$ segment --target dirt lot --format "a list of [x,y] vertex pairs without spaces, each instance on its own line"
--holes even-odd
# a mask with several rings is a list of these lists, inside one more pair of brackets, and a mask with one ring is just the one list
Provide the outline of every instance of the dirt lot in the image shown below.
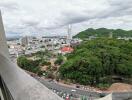
[[115,83],[111,85],[111,86],[108,90],[108,91],[113,92],[132,92],[132,85],[121,83]]

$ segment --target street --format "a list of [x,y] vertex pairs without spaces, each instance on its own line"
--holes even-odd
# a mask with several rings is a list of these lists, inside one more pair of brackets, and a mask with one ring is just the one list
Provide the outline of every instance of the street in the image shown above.
[[[99,98],[100,96],[100,94],[95,92],[92,92],[88,91],[90,92],[87,91],[75,88],[68,87],[64,86],[61,85],[56,83],[57,82],[51,81],[50,81],[40,78],[36,77],[34,77],[38,80],[48,88],[54,90],[52,89],[66,93],[68,93],[74,95],[81,95],[90,97],[95,98]],[[76,91],[71,91],[74,90]]]

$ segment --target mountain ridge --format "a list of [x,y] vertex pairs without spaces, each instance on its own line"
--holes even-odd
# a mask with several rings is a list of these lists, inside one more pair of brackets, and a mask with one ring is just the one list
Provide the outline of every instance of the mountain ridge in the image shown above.
[[91,37],[89,36],[102,37],[109,37],[111,35],[113,35],[111,36],[115,38],[120,37],[132,37],[132,30],[128,30],[118,29],[114,29],[100,28],[97,29],[89,28],[85,30],[80,32],[76,35],[75,34],[74,38],[81,38],[82,39]]

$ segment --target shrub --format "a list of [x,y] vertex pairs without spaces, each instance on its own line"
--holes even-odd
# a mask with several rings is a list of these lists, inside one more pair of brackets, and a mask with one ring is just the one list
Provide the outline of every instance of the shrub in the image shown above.
[[51,62],[48,62],[44,60],[43,59],[40,63],[41,66],[47,65],[47,66],[51,65]]
[[54,64],[61,65],[63,62],[63,57],[61,56],[59,56],[55,62]]

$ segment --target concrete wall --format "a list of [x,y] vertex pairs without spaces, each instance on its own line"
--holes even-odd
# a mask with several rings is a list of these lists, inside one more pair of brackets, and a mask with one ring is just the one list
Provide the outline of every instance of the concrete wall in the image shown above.
[[119,92],[121,93],[117,92],[119,93],[112,93],[112,100],[132,100],[132,92]]
[[103,98],[97,99],[95,100],[112,100],[112,94],[110,94],[104,97]]
[[98,99],[95,100],[132,100],[132,92],[116,92],[114,93],[108,94],[108,95],[102,98]]
[[0,53],[4,54],[4,55],[9,57],[8,47],[6,41],[5,33],[3,24],[1,15],[1,11],[0,14]]

